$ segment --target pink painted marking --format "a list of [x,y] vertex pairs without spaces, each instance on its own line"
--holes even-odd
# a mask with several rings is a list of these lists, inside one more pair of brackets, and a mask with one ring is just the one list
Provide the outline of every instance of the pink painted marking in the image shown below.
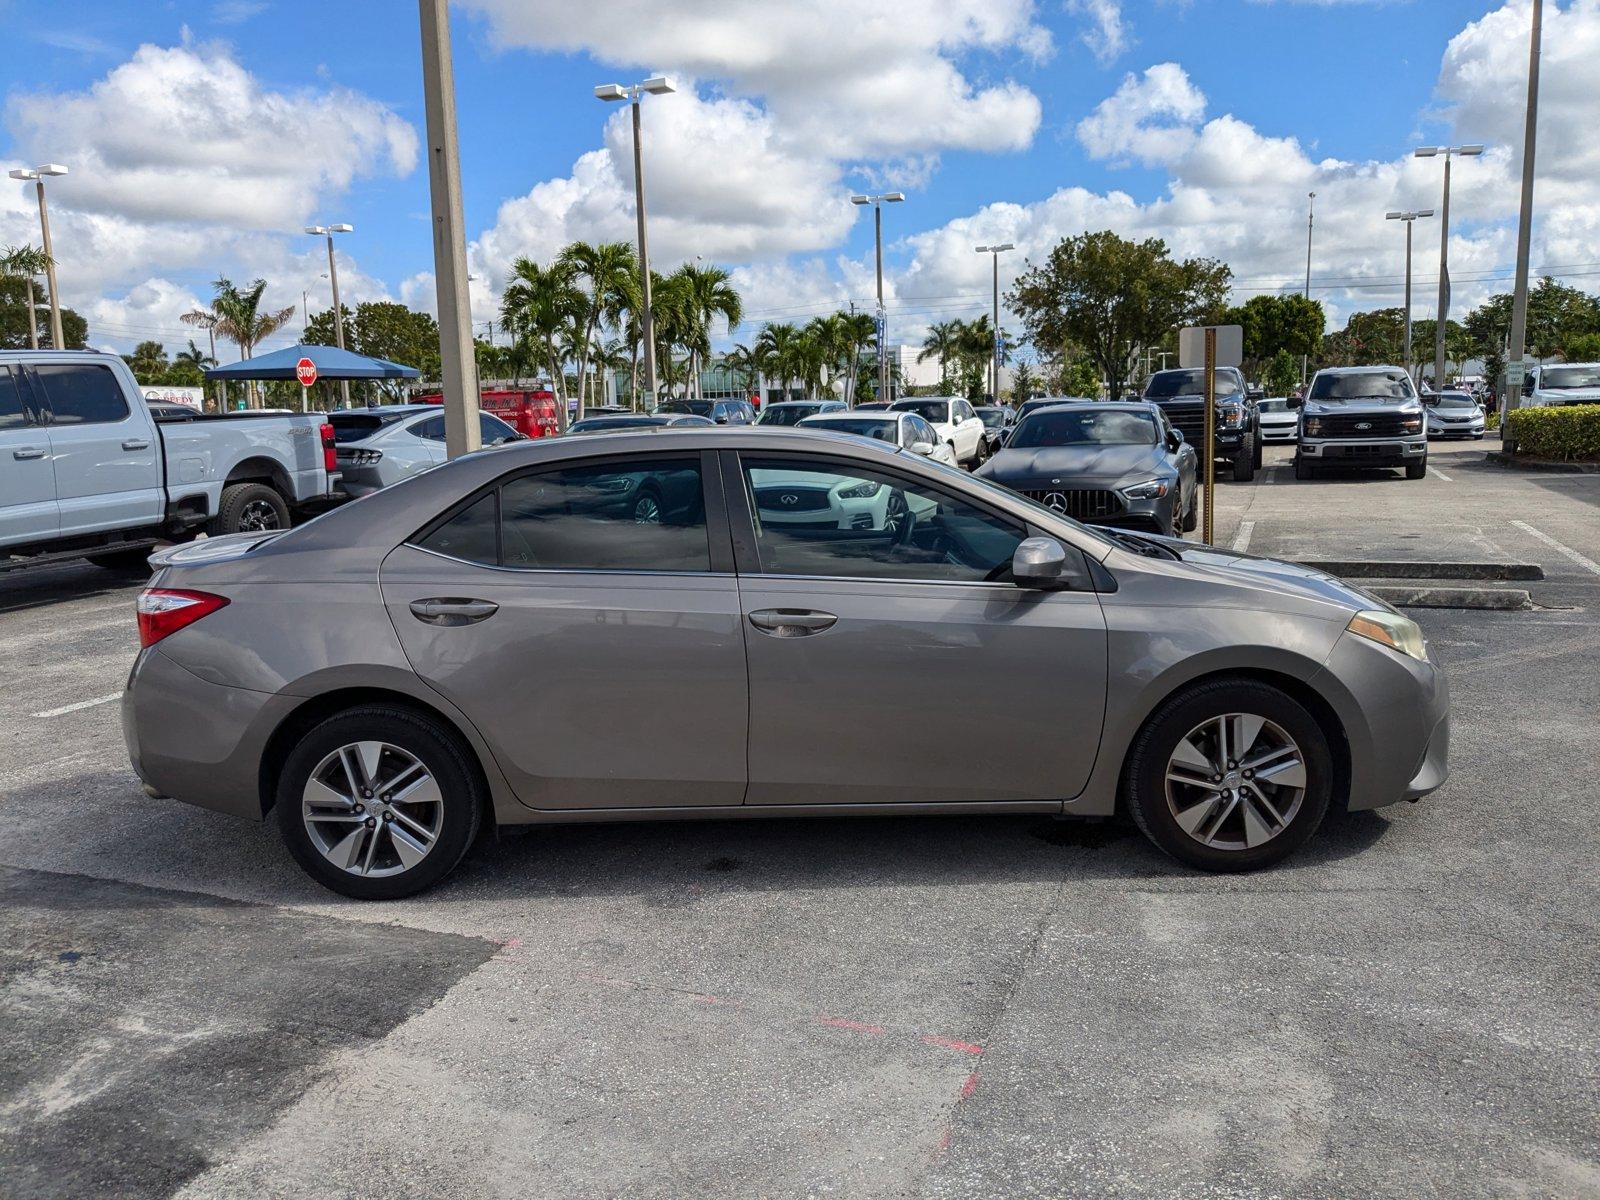
[[964,1100],[971,1096],[977,1087],[978,1081],[978,1074],[974,1071],[968,1075],[962,1085],[959,1095],[959,1099]]
[[815,1019],[822,1025],[875,1035],[883,1035],[886,1031],[885,1027],[837,1017],[819,1016]]
[[921,1040],[924,1044],[954,1050],[973,1055],[982,1055],[983,1047],[977,1044],[959,1040],[932,1035],[923,1035]]

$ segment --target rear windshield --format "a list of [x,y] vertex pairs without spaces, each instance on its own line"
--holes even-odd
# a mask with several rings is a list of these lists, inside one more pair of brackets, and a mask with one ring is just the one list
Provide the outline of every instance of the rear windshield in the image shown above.
[[697,400],[679,400],[661,403],[655,411],[662,413],[679,413],[704,416],[711,416],[713,412],[713,403],[709,401]]
[[645,416],[640,416],[635,418],[623,417],[608,417],[576,422],[569,428],[568,433],[579,433],[649,427],[661,427],[669,422]]
[[938,400],[904,400],[893,403],[892,408],[899,411],[912,412],[930,422],[947,422],[950,418],[950,405],[948,401]]
[[[1144,396],[1148,398],[1203,397],[1205,393],[1204,368],[1159,371],[1152,375],[1146,385]],[[1240,389],[1237,378],[1230,371],[1218,370],[1214,372],[1215,378],[1215,396],[1238,395]]]
[[397,421],[415,414],[411,412],[396,412],[392,413],[374,412],[356,413],[347,412],[330,414],[329,421],[334,430],[335,443],[346,443],[364,440]]
[[824,429],[867,437],[892,443],[896,441],[897,421],[893,419],[873,418],[837,418],[825,417],[820,419],[805,421],[803,427]]
[[992,429],[1002,427],[1007,417],[1006,410],[993,407],[983,407],[976,410],[977,414],[983,422],[986,427]]
[[770,406],[760,414],[757,423],[763,425],[794,426],[805,418],[821,412],[821,404],[785,404]]
[[1403,371],[1389,372],[1365,372],[1346,374],[1319,373],[1314,379],[1310,391],[1310,399],[1358,399],[1403,400],[1412,399],[1414,394],[1407,376]]

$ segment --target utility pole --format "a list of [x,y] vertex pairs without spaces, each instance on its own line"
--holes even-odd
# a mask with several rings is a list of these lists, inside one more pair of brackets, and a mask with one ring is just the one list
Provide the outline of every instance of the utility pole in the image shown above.
[[876,195],[851,195],[851,202],[857,206],[872,205],[874,210],[874,222],[877,308],[876,315],[876,332],[878,367],[878,391],[876,399],[880,401],[889,401],[889,369],[887,355],[887,328],[884,292],[882,248],[882,203],[903,202],[905,197],[903,192],[889,192]]
[[1404,337],[1403,364],[1409,376],[1415,381],[1413,368],[1412,329],[1412,226],[1415,219],[1434,216],[1434,209],[1386,213],[1386,219],[1404,221],[1406,245],[1404,297]]
[[991,394],[991,403],[999,404],[1000,399],[1000,380],[1002,349],[1000,325],[999,291],[998,284],[998,257],[1000,253],[1014,249],[1014,244],[1009,243],[975,247],[975,252],[991,254],[993,269],[993,348],[991,370],[992,385]]
[[479,396],[473,348],[452,59],[447,0],[419,0],[437,303],[439,315],[443,396],[447,453],[451,459],[480,448]]
[[[1305,299],[1309,301],[1309,296],[1311,275],[1312,241],[1314,218],[1314,201],[1317,194],[1312,190],[1308,196],[1307,243],[1305,281],[1303,294]],[[1308,371],[1308,355],[1303,353],[1301,383],[1303,388],[1306,383]]]
[[[52,348],[58,350],[65,348],[55,263],[48,213],[44,178],[68,174],[68,168],[59,164],[47,163],[31,169],[14,169],[8,172],[10,177],[17,180],[31,180],[35,182],[42,237],[42,249],[45,260],[45,271],[49,292]],[[31,279],[29,288],[31,297]]]
[[[1537,122],[1537,111],[1542,31],[1542,0],[1533,0],[1530,45],[1527,104],[1526,108],[1515,282],[1508,362],[1514,360],[1519,363],[1514,383],[1509,368],[1502,419],[1502,440],[1507,439],[1506,416],[1519,407],[1522,387],[1521,363],[1525,352],[1526,323]],[[1515,449],[1514,439],[1505,443],[1508,449]]]
[[[333,234],[353,232],[353,226],[347,223],[309,226],[304,232],[312,235],[325,236],[326,240],[337,349],[346,349],[342,316],[342,307],[339,295],[336,261],[333,240]],[[346,410],[350,409],[349,380],[340,379],[341,405]]]

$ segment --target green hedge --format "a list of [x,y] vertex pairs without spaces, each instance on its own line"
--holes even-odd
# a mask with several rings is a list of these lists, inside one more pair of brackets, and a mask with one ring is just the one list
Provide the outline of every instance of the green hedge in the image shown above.
[[1510,436],[1516,441],[1518,452],[1537,458],[1564,460],[1600,460],[1600,405],[1576,405],[1560,407],[1519,408],[1509,414],[1508,425]]

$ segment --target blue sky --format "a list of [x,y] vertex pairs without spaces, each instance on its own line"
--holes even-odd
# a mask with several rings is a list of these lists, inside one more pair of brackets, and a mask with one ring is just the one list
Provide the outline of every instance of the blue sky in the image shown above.
[[[453,16],[465,194],[479,320],[492,316],[498,281],[515,252],[541,257],[570,236],[625,237],[633,216],[610,107],[591,98],[593,84],[661,70],[692,80],[692,91],[646,103],[647,132],[676,147],[670,162],[646,163],[663,259],[698,253],[736,269],[754,315],[802,316],[869,293],[870,216],[838,207],[852,189],[904,185],[910,201],[886,212],[898,331],[982,302],[987,278],[969,243],[1004,236],[1037,257],[1059,236],[1102,225],[1226,259],[1251,288],[1287,286],[1303,272],[1305,191],[1322,195],[1315,275],[1370,284],[1318,290],[1336,314],[1395,301],[1399,242],[1382,209],[1433,197],[1438,166],[1405,158],[1418,140],[1487,140],[1499,149],[1460,171],[1453,262],[1466,302],[1509,260],[1525,10],[1479,2],[1271,3],[1254,0],[914,0],[895,6],[848,0],[772,5],[753,27],[739,0],[595,0],[582,12],[556,0],[469,0]],[[270,278],[277,303],[327,302],[306,220],[350,220],[358,230],[339,245],[346,298],[388,296],[427,305],[430,268],[416,8],[402,1],[222,0],[216,3],[10,0],[0,4],[13,52],[0,65],[7,166],[52,157],[75,171],[51,186],[65,299],[89,314],[97,342],[128,343],[142,335],[182,343],[175,316],[219,273]],[[1548,52],[1544,151],[1578,178],[1595,176],[1582,148],[1586,86],[1561,99],[1600,45],[1600,0],[1571,0],[1546,16],[1578,62]],[[1555,264],[1591,265],[1600,212],[1557,174],[1546,192],[1551,238],[1538,247]],[[21,189],[0,210],[4,241],[32,237]],[[236,161],[237,128],[265,128],[253,165]],[[876,35],[887,48],[840,75],[828,73]],[[1094,142],[1079,125],[1099,110],[1116,135]],[[909,83],[911,101],[884,102],[872,85],[881,67],[886,91]],[[353,134],[339,129],[343,112],[359,112]],[[732,232],[728,213],[759,215]]]

